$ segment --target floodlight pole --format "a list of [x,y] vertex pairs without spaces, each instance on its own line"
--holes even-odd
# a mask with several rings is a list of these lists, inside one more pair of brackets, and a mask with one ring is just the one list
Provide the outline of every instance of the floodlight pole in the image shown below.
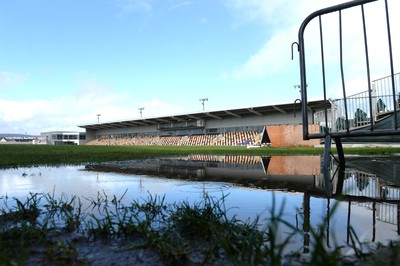
[[99,117],[102,115],[100,114],[95,115],[97,116],[97,120],[99,124]]
[[140,113],[140,118],[142,118],[142,112],[144,109],[144,107],[140,107],[142,108],[138,108],[138,109]]
[[[294,85],[292,86],[296,89],[299,89],[300,94],[301,92],[301,85]],[[306,87],[308,87],[308,84],[306,84]]]
[[205,106],[204,102],[209,100],[207,99],[209,98],[200,98],[202,99],[198,99],[202,102],[203,110],[204,111],[205,110]]

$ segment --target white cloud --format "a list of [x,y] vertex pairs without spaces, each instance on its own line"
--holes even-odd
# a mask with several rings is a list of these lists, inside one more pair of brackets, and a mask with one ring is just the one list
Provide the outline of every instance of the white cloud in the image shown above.
[[225,0],[225,3],[228,8],[235,12],[236,17],[244,21],[260,21],[267,25],[269,31],[278,29],[278,30],[295,25],[299,26],[303,19],[311,13],[321,8],[331,5],[337,4],[341,2],[345,2],[347,0],[332,0],[328,2],[327,1],[313,0],[305,0],[301,1],[283,0],[269,1],[261,0]]
[[192,1],[182,0],[184,1],[180,0],[170,0],[171,6],[170,5],[169,10],[172,10],[182,8],[190,5],[191,3],[192,5]]
[[42,132],[58,130],[81,131],[85,130],[76,126],[81,125],[97,123],[97,114],[100,114],[100,122],[118,121],[132,119],[140,119],[139,107],[144,107],[143,114],[143,118],[174,114],[183,112],[182,107],[177,106],[154,99],[144,102],[136,101],[134,93],[122,92],[118,92],[116,89],[92,79],[82,82],[76,93],[57,98],[42,100],[10,100],[0,99],[0,133],[19,133],[38,134]]
[[[343,41],[343,61],[344,77],[346,84],[346,94],[349,95],[368,90],[368,86],[366,62],[362,20],[360,7],[342,11],[342,17],[343,33],[342,37]],[[389,61],[388,39],[386,29],[386,23],[384,2],[380,1],[365,5],[366,28],[368,41],[368,51],[371,80],[381,78],[390,74]],[[327,77],[328,93],[330,97],[339,98],[343,97],[341,86],[340,63],[339,20],[337,12],[323,19],[325,64]],[[316,83],[322,86],[321,73],[321,65],[319,35],[319,30],[315,22],[308,30],[310,34],[306,34],[306,44],[307,78],[311,84]],[[392,46],[397,48],[400,44],[400,33],[394,25],[399,25],[400,21],[399,17],[391,17],[392,35]],[[398,49],[393,49],[393,53],[395,73],[400,71],[399,53]],[[400,6],[398,1],[393,1],[388,3],[400,10]]]
[[180,106],[164,102],[158,99],[152,99],[152,100],[144,102],[143,102],[141,106],[145,108],[143,111],[143,118],[150,117],[164,116],[180,114],[184,111],[182,107]]
[[9,100],[0,100],[0,110],[2,117],[1,117],[4,122],[20,122],[32,118],[38,111],[43,109],[45,105],[45,101],[25,101],[25,102]]
[[265,23],[266,33],[271,35],[262,47],[249,56],[248,60],[238,67],[223,74],[225,78],[233,77],[234,78],[260,78],[275,74],[280,71],[284,70],[287,65],[294,63],[290,60],[291,52],[290,47],[293,42],[297,41],[297,32],[301,22],[311,11],[315,11],[311,8],[317,1],[313,0],[305,2],[303,1],[287,1],[289,0],[277,1],[249,0],[227,0],[226,5],[244,19],[252,21],[257,20]]
[[153,0],[118,0],[118,3],[119,5],[125,13],[145,12],[149,12],[152,11],[153,7]]
[[26,75],[21,74],[8,71],[1,71],[0,74],[0,89],[2,89],[6,87],[16,85],[22,83],[27,79]]
[[287,8],[291,6],[287,3],[292,1],[286,0],[276,1],[254,0],[226,0],[226,5],[233,10],[238,11],[237,15],[241,17],[246,20],[261,20],[269,23],[276,18],[278,18],[274,14],[283,7]]
[[259,78],[263,77],[267,75],[272,75],[284,69],[285,65],[290,62],[290,45],[293,41],[291,37],[295,34],[293,29],[291,29],[292,34],[286,32],[282,32],[274,36],[258,51],[253,55],[241,66],[233,70],[231,74],[235,78],[250,78],[254,77]]
[[[272,35],[260,49],[249,56],[247,60],[237,67],[224,73],[223,78],[261,78],[268,77],[272,79],[279,73],[287,72],[291,65],[298,62],[298,53],[294,53],[294,61],[286,60],[290,55],[290,46],[292,42],[297,41],[297,32],[302,22],[308,15],[317,10],[328,6],[346,2],[345,0],[326,2],[312,0],[306,1],[277,1],[247,0],[227,0],[228,6],[238,11],[250,20],[264,20],[266,29],[273,28]],[[365,78],[366,72],[362,27],[361,20],[361,8],[343,11],[343,33],[345,78],[349,83],[348,94],[352,94],[366,89]],[[370,56],[371,78],[375,79],[390,74],[388,65],[387,34],[385,30],[383,1],[365,5],[365,11],[367,18],[368,41]],[[327,71],[332,71],[328,80],[331,84],[332,93],[336,95],[337,86],[340,82],[339,31],[338,13],[323,16],[325,66]],[[314,20],[307,26],[305,34],[306,40],[306,54],[308,79],[310,86],[318,89],[322,88],[320,47],[318,21]],[[400,34],[395,25],[400,25],[400,17],[391,14],[392,37],[393,47],[398,47],[400,43]],[[400,53],[399,49],[393,49],[395,62],[395,72],[400,71]],[[400,1],[395,0],[389,1],[389,10],[400,10]],[[293,16],[276,28],[275,24],[287,19],[287,14]],[[288,9],[283,11],[281,7],[287,5]],[[365,82],[362,86],[360,82]]]

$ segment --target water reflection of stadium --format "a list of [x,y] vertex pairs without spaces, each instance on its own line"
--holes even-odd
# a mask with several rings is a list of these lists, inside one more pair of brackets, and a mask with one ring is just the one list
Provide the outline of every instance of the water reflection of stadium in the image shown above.
[[[330,171],[329,176],[323,176],[321,169],[321,156],[272,156],[268,157],[246,156],[224,156],[202,155],[193,155],[183,157],[150,159],[128,162],[119,162],[86,166],[87,170],[114,172],[133,174],[141,174],[197,181],[228,182],[241,186],[270,190],[277,190],[303,193],[303,209],[304,221],[303,230],[307,233],[310,216],[310,198],[323,198],[340,200],[348,203],[348,223],[349,231],[352,210],[352,206],[360,206],[372,211],[372,242],[375,242],[375,225],[377,220],[397,226],[397,233],[400,234],[399,220],[400,216],[400,163],[398,158],[354,157],[345,158],[348,163],[344,170],[333,164]],[[327,201],[327,211],[331,208],[329,199]],[[309,244],[306,240],[305,247]]]
[[321,173],[321,156],[271,156],[267,157],[253,156],[239,156],[190,155],[180,157],[149,159],[126,162],[118,162],[86,166],[87,170],[105,171],[136,174],[142,174],[200,181],[217,181],[234,183],[239,185],[259,188],[299,192],[308,191],[315,196],[352,197],[369,198],[379,200],[400,200],[400,164],[396,158],[384,157],[380,158],[364,157],[351,157],[345,158],[348,162],[346,169],[341,173],[332,165],[329,179]]

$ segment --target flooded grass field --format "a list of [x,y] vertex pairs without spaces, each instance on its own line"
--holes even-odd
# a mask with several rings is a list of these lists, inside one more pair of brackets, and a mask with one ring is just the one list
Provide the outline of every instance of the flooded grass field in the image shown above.
[[164,197],[165,203],[199,202],[207,196],[219,199],[224,198],[224,206],[228,215],[244,221],[257,221],[260,229],[265,228],[265,221],[272,216],[271,210],[283,208],[282,219],[291,225],[279,227],[280,241],[284,241],[294,227],[304,233],[293,237],[290,245],[286,247],[285,253],[295,252],[308,253],[310,246],[309,234],[315,229],[326,231],[325,246],[332,247],[352,245],[355,235],[359,244],[387,243],[392,240],[399,240],[400,228],[399,223],[400,207],[400,163],[397,157],[375,157],[355,156],[346,158],[346,169],[339,169],[333,162],[329,176],[324,176],[321,172],[321,156],[233,156],[192,155],[178,157],[111,162],[75,166],[41,167],[6,169],[0,171],[0,207],[10,206],[13,197],[23,200],[31,193],[48,193],[56,198],[77,196],[82,199],[83,209],[96,199],[116,196],[124,205],[135,201],[144,202],[150,197]]

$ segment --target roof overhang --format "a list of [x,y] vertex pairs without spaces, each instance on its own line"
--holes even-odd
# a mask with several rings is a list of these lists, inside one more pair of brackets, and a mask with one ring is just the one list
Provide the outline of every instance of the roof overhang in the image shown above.
[[[301,107],[300,103],[289,103],[287,104],[279,104],[264,106],[242,108],[225,110],[185,114],[170,116],[163,116],[151,118],[128,120],[112,122],[99,123],[84,125],[79,125],[79,127],[91,130],[105,130],[110,129],[143,126],[152,126],[160,124],[198,120],[215,119],[220,120],[234,117],[237,118],[241,118],[252,115],[263,116],[278,112],[284,114],[288,114],[300,109]],[[312,101],[308,103],[308,108],[310,112],[322,109],[327,106],[330,109],[330,101],[319,100],[321,101]]]

